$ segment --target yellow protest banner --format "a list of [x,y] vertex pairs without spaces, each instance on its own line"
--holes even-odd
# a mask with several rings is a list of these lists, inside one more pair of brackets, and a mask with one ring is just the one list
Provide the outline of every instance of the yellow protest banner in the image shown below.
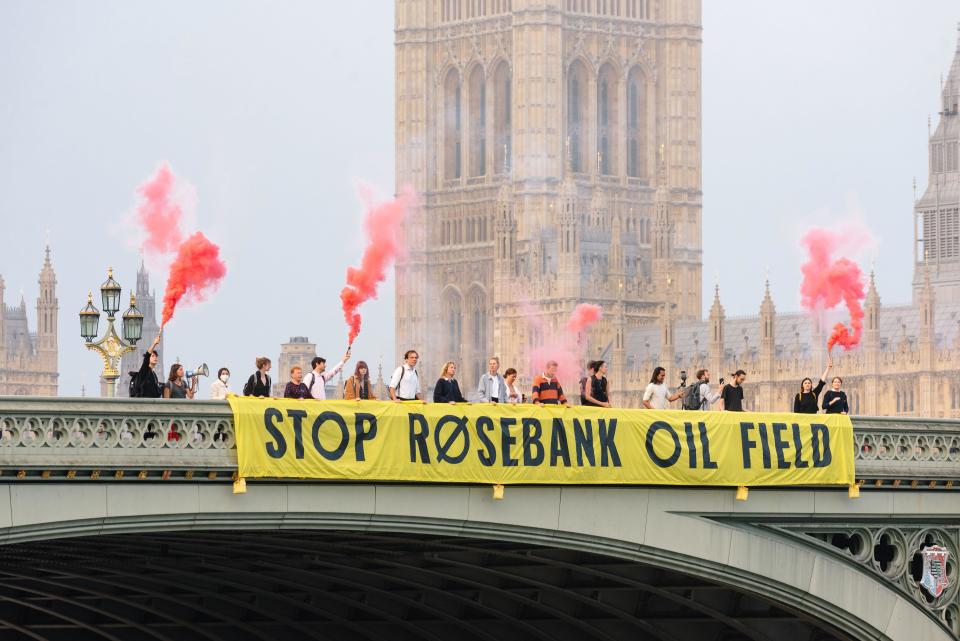
[[841,415],[668,411],[520,405],[395,403],[376,401],[322,401],[229,397],[236,429],[240,477],[260,477],[503,484],[629,484],[735,486],[846,485],[854,483],[853,429],[849,417]]

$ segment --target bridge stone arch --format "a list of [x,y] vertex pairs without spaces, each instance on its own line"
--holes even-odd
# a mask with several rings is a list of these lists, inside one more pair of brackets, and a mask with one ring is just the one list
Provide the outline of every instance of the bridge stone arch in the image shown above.
[[[209,483],[76,483],[25,483],[0,485],[0,604],[12,598],[47,599],[49,609],[70,613],[72,636],[25,636],[0,606],[0,638],[104,638],[82,627],[91,607],[113,612],[120,597],[128,600],[125,630],[139,630],[143,595],[105,593],[69,573],[71,553],[89,560],[99,549],[108,560],[112,551],[145,558],[140,572],[128,572],[122,582],[129,587],[170,564],[158,550],[174,549],[176,559],[189,559],[191,546],[205,550],[204,561],[198,555],[196,581],[205,586],[204,574],[248,578],[252,589],[236,596],[210,587],[224,611],[250,606],[249,616],[264,627],[248,638],[313,638],[291,613],[266,624],[267,610],[312,609],[331,615],[329,638],[384,638],[386,629],[410,639],[485,638],[504,641],[503,622],[514,620],[516,638],[679,639],[884,639],[920,641],[952,638],[942,625],[913,601],[848,562],[790,538],[750,526],[751,518],[769,521],[804,508],[811,518],[827,519],[850,510],[845,492],[812,490],[751,492],[750,502],[737,504],[728,490],[595,487],[507,487],[505,500],[494,501],[488,487],[323,483],[253,483],[246,494],[233,495],[229,485]],[[347,594],[330,613],[291,587],[309,580],[302,569],[282,562],[284,545],[326,562],[312,571],[338,578],[336,594]],[[217,625],[208,621],[189,634],[192,608],[176,600],[162,606],[180,614],[182,634],[156,638],[219,638]],[[352,567],[345,553],[379,559],[420,559],[437,567],[377,566],[377,570]],[[487,613],[492,628],[462,632],[456,607]],[[266,572],[271,554],[291,577],[270,576],[270,590],[257,589],[256,571]],[[150,584],[155,604],[171,597],[172,584],[192,580],[186,575]],[[79,588],[64,593],[58,583],[38,585],[35,574],[52,563],[64,584]],[[217,542],[232,554],[250,555],[250,568],[232,567],[229,554],[207,558]],[[879,493],[856,508],[888,507]],[[148,638],[141,636],[116,634],[115,639]],[[905,514],[917,508],[900,500]],[[368,572],[382,574],[381,588]]]

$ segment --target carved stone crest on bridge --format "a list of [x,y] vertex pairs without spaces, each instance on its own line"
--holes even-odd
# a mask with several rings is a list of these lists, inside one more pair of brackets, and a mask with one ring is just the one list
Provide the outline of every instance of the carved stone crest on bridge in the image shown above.
[[921,553],[923,566],[920,584],[933,598],[938,598],[949,585],[947,573],[947,561],[949,554],[948,550],[942,546],[935,545],[922,548]]

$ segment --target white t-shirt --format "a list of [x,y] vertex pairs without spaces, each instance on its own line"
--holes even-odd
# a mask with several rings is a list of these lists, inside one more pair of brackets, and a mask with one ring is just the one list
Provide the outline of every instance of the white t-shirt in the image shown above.
[[390,381],[390,387],[394,389],[397,396],[402,399],[412,400],[415,399],[417,394],[421,392],[419,377],[417,371],[411,368],[406,363],[396,369]]
[[344,365],[345,361],[342,360],[330,370],[326,370],[318,375],[313,369],[304,376],[303,383],[307,385],[312,398],[319,400],[326,400],[326,383],[341,371]]
[[668,395],[669,395],[668,389],[665,383],[657,384],[649,383],[646,388],[643,396],[643,400],[650,403],[653,409],[669,409]]

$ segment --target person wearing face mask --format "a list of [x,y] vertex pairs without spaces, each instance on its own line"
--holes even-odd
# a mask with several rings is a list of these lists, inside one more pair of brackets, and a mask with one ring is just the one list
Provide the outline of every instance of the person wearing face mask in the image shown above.
[[230,373],[229,369],[225,367],[221,367],[218,371],[217,380],[213,381],[210,386],[210,398],[214,400],[225,400],[228,394],[232,393],[229,387],[228,382],[230,377]]

